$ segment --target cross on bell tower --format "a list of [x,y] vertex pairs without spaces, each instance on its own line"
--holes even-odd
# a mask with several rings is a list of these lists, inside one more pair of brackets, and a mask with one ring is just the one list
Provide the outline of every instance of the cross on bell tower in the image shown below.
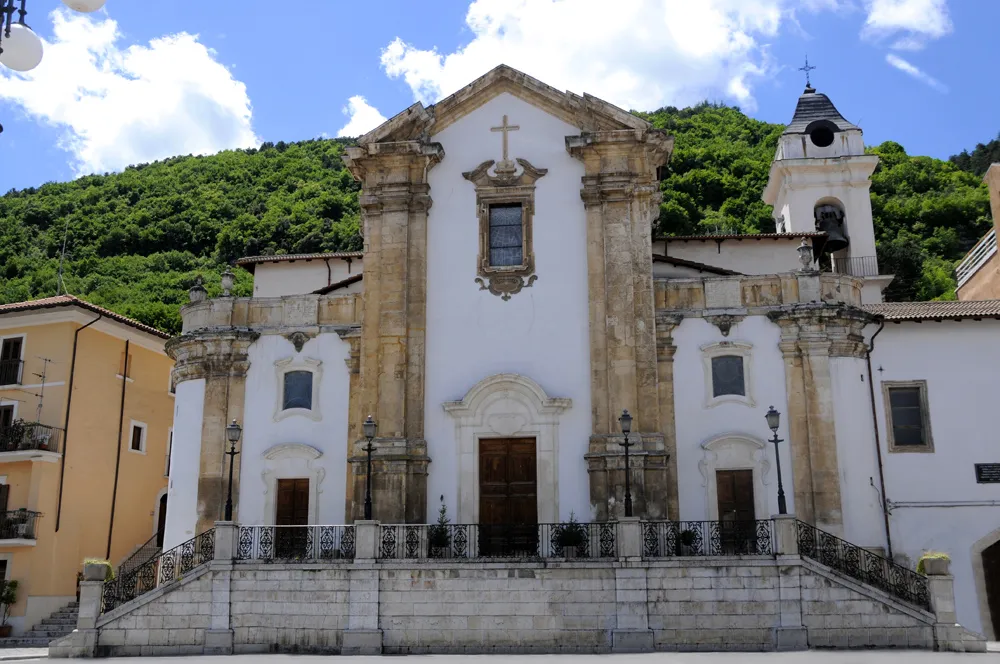
[[809,65],[807,54],[805,60],[805,65],[797,69],[800,71],[804,71],[806,75],[806,87],[811,88],[810,76],[810,72],[818,67]]

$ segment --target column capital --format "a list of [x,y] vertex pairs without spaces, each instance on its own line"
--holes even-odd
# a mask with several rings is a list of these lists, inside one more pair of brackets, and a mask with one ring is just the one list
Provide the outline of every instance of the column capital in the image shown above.
[[260,333],[249,329],[234,328],[226,330],[202,330],[175,337],[166,342],[165,351],[175,363],[172,375],[174,385],[184,381],[212,377],[244,377],[249,369],[248,351],[251,344],[259,338]]

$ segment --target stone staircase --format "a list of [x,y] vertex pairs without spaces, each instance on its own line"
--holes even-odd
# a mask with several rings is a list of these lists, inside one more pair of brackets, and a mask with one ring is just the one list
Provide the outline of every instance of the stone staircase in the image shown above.
[[47,648],[51,640],[59,638],[69,634],[76,628],[79,610],[79,602],[72,602],[41,621],[30,630],[19,636],[4,639],[0,639],[0,648]]

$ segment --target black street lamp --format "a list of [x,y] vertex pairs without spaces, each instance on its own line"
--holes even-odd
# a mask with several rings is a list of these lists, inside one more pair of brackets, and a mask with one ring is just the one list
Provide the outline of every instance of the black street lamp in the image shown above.
[[634,444],[628,441],[632,422],[632,417],[627,410],[623,410],[622,414],[619,419],[621,430],[624,436],[624,442],[618,444],[624,448],[625,452],[625,517],[633,517],[632,499],[630,488],[630,477],[629,448]]
[[367,441],[367,445],[363,449],[367,455],[366,492],[364,507],[364,520],[372,520],[371,478],[372,476],[372,453],[374,449],[372,442],[376,435],[377,425],[370,414],[363,424],[364,435]]
[[780,460],[780,456],[778,444],[784,440],[778,438],[777,433],[780,423],[780,413],[771,406],[765,416],[769,428],[772,430],[773,436],[771,440],[775,447],[776,468],[778,479],[778,502],[779,514],[783,515],[787,514],[786,500],[783,488]]
[[225,507],[225,521],[232,521],[232,495],[233,469],[235,458],[239,453],[236,449],[236,443],[241,439],[242,429],[235,419],[226,428],[226,437],[230,444],[230,449],[225,454],[230,457],[230,462],[227,493],[227,499]]

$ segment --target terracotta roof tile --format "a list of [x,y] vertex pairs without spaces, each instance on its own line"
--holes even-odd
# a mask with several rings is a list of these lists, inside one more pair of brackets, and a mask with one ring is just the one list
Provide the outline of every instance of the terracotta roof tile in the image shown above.
[[826,237],[826,232],[798,232],[794,233],[775,233],[741,234],[699,235],[675,236],[656,236],[653,241],[717,241],[733,239],[736,240],[751,240],[772,239],[776,240],[785,239],[794,239],[818,237]]
[[363,273],[358,273],[342,280],[316,290],[312,292],[315,294],[324,295],[348,286],[354,283],[360,282],[363,278]]
[[339,258],[352,259],[363,258],[363,252],[329,252],[321,253],[284,254],[268,255],[245,257],[236,261],[236,265],[240,266],[253,274],[256,265],[262,263],[280,262],[321,260],[333,258]]
[[739,272],[702,263],[674,257],[653,254],[652,258],[653,262],[667,263],[672,265],[690,268],[705,272],[728,276],[739,275]]
[[953,320],[987,318],[1000,318],[1000,300],[986,300],[982,301],[944,301],[883,303],[864,305],[862,308],[869,313],[881,316],[887,321]]
[[172,336],[165,332],[104,308],[92,304],[71,295],[61,295],[35,300],[0,305],[0,315],[17,312],[38,310],[69,306],[76,306],[98,314],[160,338],[168,339]]

